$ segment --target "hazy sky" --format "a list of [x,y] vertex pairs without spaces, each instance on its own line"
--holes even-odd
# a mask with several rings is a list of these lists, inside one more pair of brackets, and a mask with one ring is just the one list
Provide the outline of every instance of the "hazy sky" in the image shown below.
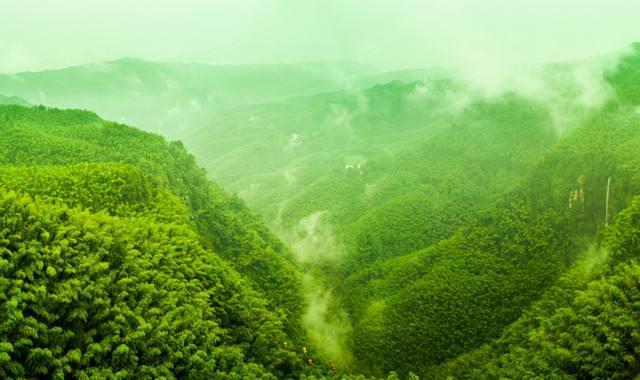
[[254,63],[329,60],[352,60],[377,65],[385,69],[474,62],[524,63],[587,57],[621,49],[633,41],[640,40],[640,0],[442,0],[162,0],[0,0],[0,72],[11,72],[59,67],[90,62],[116,59],[125,56],[159,60],[186,60],[219,63]]

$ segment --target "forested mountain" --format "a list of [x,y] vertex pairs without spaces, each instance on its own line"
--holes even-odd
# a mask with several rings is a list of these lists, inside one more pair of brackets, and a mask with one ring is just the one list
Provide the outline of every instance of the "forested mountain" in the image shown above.
[[[395,81],[371,87],[291,99],[281,102],[239,107],[222,115],[213,115],[185,141],[211,175],[240,196],[292,244],[309,235],[307,228],[312,223],[320,236],[327,225],[349,249],[380,258],[405,254],[434,243],[467,223],[473,212],[496,201],[497,197],[523,180],[538,158],[551,147],[565,128],[570,129],[584,121],[593,109],[579,104],[580,84],[576,77],[575,66],[571,65],[550,65],[541,69],[542,84],[555,87],[562,96],[561,104],[551,104],[516,89],[493,96],[485,96],[472,86],[460,79],[430,79],[408,82]],[[569,118],[555,108],[564,105]]]
[[[82,377],[301,378],[385,376],[436,378],[633,378],[639,374],[638,349],[640,269],[637,264],[640,205],[640,45],[636,44],[613,66],[592,79],[602,94],[586,97],[581,62],[549,65],[539,68],[548,101],[516,86],[490,96],[446,70],[420,70],[359,77],[354,88],[332,87],[321,69],[317,88],[298,78],[286,83],[277,75],[249,100],[251,72],[262,77],[269,68],[226,68],[219,80],[197,87],[195,77],[212,67],[158,65],[140,88],[114,81],[113,89],[123,104],[152,95],[155,106],[169,76],[194,93],[225,84],[239,92],[225,95],[221,109],[204,105],[185,140],[207,171],[200,169],[183,144],[102,119],[92,112],[12,105],[0,105],[0,284],[3,288],[0,370],[4,377]],[[70,102],[105,81],[97,66],[23,75],[28,86],[0,84],[0,93],[26,96],[45,85],[61,89],[51,77],[78,78],[77,85],[55,95]],[[148,63],[125,59],[106,66],[130,72],[131,66],[149,68]],[[227,194],[208,176],[238,195]],[[167,105],[187,96],[166,97]],[[29,105],[16,98],[5,103]],[[354,67],[354,78],[366,70]]]
[[8,96],[0,95],[0,105],[21,105],[26,106],[30,105],[27,101],[19,97],[15,96]]
[[[353,333],[355,358],[364,358],[363,367],[375,361],[379,372],[392,368],[405,373],[410,370],[429,378],[530,378],[631,378],[637,375],[637,317],[634,305],[637,301],[636,263],[637,203],[634,198],[639,192],[637,156],[640,149],[639,116],[636,109],[638,100],[631,92],[640,85],[636,80],[640,67],[637,63],[640,51],[636,48],[634,53],[623,58],[615,70],[607,74],[607,79],[618,95],[576,129],[562,137],[535,166],[525,180],[493,206],[484,210],[474,222],[436,245],[396,259],[390,259],[351,277],[344,286],[347,301],[358,321]],[[433,365],[453,358],[451,362],[438,366]],[[466,355],[472,347],[480,347]]]
[[130,58],[120,60],[38,72],[26,72],[0,75],[0,94],[19,96],[34,104],[58,107],[90,109],[109,119],[136,125],[146,130],[174,137],[184,137],[197,123],[204,112],[222,112],[232,106],[240,104],[252,104],[278,100],[294,96],[307,95],[344,88],[356,78],[377,73],[374,68],[349,62],[295,64],[249,65],[216,65],[196,63],[159,63]]
[[290,253],[238,199],[226,194],[207,179],[181,145],[116,123],[106,122],[89,112],[13,106],[0,106],[0,169],[2,280],[2,351],[0,369],[3,377],[64,377],[66,373],[79,377],[184,377],[197,378],[265,376],[280,377],[297,373],[305,360],[296,352],[305,339],[298,322],[302,306],[299,278],[290,261]]
[[[611,94],[610,100],[594,107],[575,108],[571,100],[563,105],[572,116],[559,126],[556,107],[516,91],[489,98],[477,96],[456,79],[408,83],[395,82],[349,93],[335,93],[240,109],[216,121],[232,128],[203,128],[194,151],[205,160],[213,175],[249,201],[308,261],[308,255],[316,255],[312,268],[320,268],[319,278],[327,278],[336,300],[333,309],[345,308],[352,326],[348,346],[352,351],[355,370],[379,375],[395,369],[406,375],[410,370],[428,378],[436,365],[499,338],[517,319],[567,273],[581,272],[583,263],[603,254],[598,246],[604,229],[607,178],[614,178],[608,213],[610,224],[636,194],[637,116],[635,97],[638,47],[598,79]],[[576,69],[571,64],[548,67],[549,76],[555,80]],[[570,100],[582,92],[566,81],[559,91]],[[460,109],[451,108],[452,98],[465,100]],[[205,152],[206,143],[217,147]],[[340,251],[337,261],[331,249]]]

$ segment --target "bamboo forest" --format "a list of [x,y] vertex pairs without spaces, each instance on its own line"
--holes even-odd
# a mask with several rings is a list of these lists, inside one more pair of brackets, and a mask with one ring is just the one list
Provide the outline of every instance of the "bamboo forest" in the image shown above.
[[345,380],[456,379],[640,379],[640,41],[640,5],[624,0],[485,0],[210,0],[0,1],[0,359],[1,379],[262,379]]

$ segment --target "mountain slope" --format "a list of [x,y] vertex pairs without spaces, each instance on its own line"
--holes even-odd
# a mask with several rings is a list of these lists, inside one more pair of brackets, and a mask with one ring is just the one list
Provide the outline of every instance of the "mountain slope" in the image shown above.
[[30,104],[25,100],[19,97],[15,96],[8,96],[0,95],[0,105],[14,105],[29,106]]
[[[62,376],[68,374],[103,377],[169,377],[258,376],[269,375],[279,377],[298,371],[303,361],[291,350],[305,338],[298,324],[302,305],[297,273],[286,257],[286,250],[247,209],[209,183],[180,145],[166,143],[162,138],[102,120],[88,112],[0,105],[1,218],[0,249],[2,253],[3,323],[2,331],[2,376]],[[249,257],[252,264],[269,270],[255,270],[245,262]],[[239,220],[247,223],[232,230]]]
[[[558,117],[558,110],[583,95],[571,82],[560,80],[574,69],[564,64],[545,67],[562,94],[548,101],[517,91],[486,97],[457,80],[445,79],[408,83],[392,82],[362,90],[340,91],[258,104],[236,104],[221,113],[207,113],[208,123],[188,137],[211,173],[239,195],[232,197],[207,180],[181,145],[101,120],[89,112],[1,107],[0,159],[8,165],[0,169],[0,184],[8,212],[18,217],[6,220],[6,248],[27,256],[8,257],[9,278],[25,276],[29,296],[8,301],[7,320],[16,319],[29,328],[17,331],[10,321],[5,330],[20,337],[20,345],[1,345],[6,355],[17,355],[24,367],[1,367],[8,373],[27,371],[34,376],[83,368],[90,374],[170,374],[244,376],[267,373],[274,376],[329,375],[318,366],[301,366],[303,359],[317,359],[315,351],[354,358],[347,370],[379,376],[393,370],[407,377],[412,371],[428,378],[516,378],[540,376],[566,378],[629,378],[637,375],[637,232],[640,135],[637,93],[640,50],[637,46],[597,82],[605,81],[606,103],[563,109],[571,118]],[[174,342],[157,359],[144,357],[144,344],[157,348],[134,333],[129,342],[100,331],[108,340],[80,349],[87,362],[42,338],[35,353],[30,352],[35,328],[50,336],[47,310],[41,307],[41,284],[58,296],[58,274],[69,270],[38,255],[40,245],[53,252],[71,244],[78,256],[107,262],[105,292],[126,305],[123,310],[161,327],[165,321],[130,297],[129,291],[149,294],[153,303],[166,290],[172,300],[197,295],[160,311],[182,307],[197,318],[180,321],[202,330],[201,354]],[[293,255],[243,204],[241,198],[257,209],[292,246],[305,276],[300,278]],[[65,235],[50,227],[30,230],[26,219],[72,231],[75,241],[64,243]],[[64,310],[49,317],[71,326],[77,316]],[[63,332],[65,345],[82,345],[65,336],[95,334],[79,329]],[[129,288],[117,287],[119,276],[130,274],[138,281]],[[306,338],[300,320],[307,329],[313,352],[300,355]],[[123,260],[103,254],[111,248],[124,252]],[[11,310],[16,301],[28,314]],[[157,372],[137,364],[151,362]],[[115,318],[99,325],[119,325]],[[11,283],[13,295],[22,283]],[[178,328],[182,338],[192,330]],[[212,306],[202,300],[219,300]]]
[[[640,192],[639,167],[636,163],[640,146],[639,116],[635,106],[637,99],[628,96],[630,88],[638,88],[637,73],[640,68],[636,63],[639,52],[637,48],[629,55],[622,58],[617,68],[608,75],[617,94],[599,113],[560,141],[533,170],[530,177],[514,195],[525,200],[526,209],[538,219],[545,208],[561,211],[566,217],[560,239],[582,243],[582,252],[573,254],[577,259],[566,262],[568,270],[560,270],[560,277],[546,290],[538,301],[524,309],[524,313],[501,333],[499,338],[490,343],[439,366],[423,370],[436,378],[513,378],[532,377],[575,378],[632,378],[638,374],[635,349],[637,330],[635,304],[637,297],[637,196]],[[549,264],[568,252],[553,248],[543,259]],[[541,238],[534,246],[538,254],[550,248],[548,239]],[[409,267],[401,272],[402,265],[393,268],[399,273],[420,273],[419,265]],[[544,272],[558,271],[558,264]],[[520,231],[532,230],[528,223]]]

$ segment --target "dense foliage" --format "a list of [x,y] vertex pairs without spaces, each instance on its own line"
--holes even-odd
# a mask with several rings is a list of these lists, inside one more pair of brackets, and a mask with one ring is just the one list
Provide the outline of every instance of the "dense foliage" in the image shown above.
[[89,112],[8,106],[0,107],[0,198],[0,233],[2,304],[2,377],[61,377],[71,373],[78,377],[188,377],[192,378],[286,376],[301,370],[304,359],[295,352],[305,337],[298,326],[302,302],[297,275],[290,262],[286,248],[238,201],[207,181],[181,146],[122,125],[105,122]]
[[606,233],[606,238],[602,247],[590,249],[521,317],[504,331],[500,338],[490,344],[455,359],[429,371],[433,378],[528,378],[532,377],[553,378],[634,378],[640,370],[637,360],[638,354],[638,317],[637,312],[640,267],[637,262],[637,223],[640,207],[640,200],[636,199],[619,217],[617,221]]
[[[640,373],[638,362],[638,309],[639,295],[638,237],[640,168],[637,164],[640,135],[637,129],[638,115],[633,106],[638,99],[631,92],[638,84],[637,48],[635,54],[622,58],[616,71],[610,73],[611,83],[619,94],[601,113],[561,141],[540,164],[532,179],[540,186],[528,196],[530,207],[535,208],[543,204],[559,208],[567,204],[567,192],[582,186],[585,191],[579,209],[570,211],[574,218],[571,236],[582,236],[601,245],[586,250],[540,299],[494,341],[428,371],[433,378],[617,378],[621,379],[634,378]],[[606,210],[607,182],[610,177],[613,183],[609,201],[609,221],[605,220]]]
[[278,316],[269,311],[264,301],[255,293],[218,257],[202,248],[193,230],[178,223],[159,223],[146,218],[119,218],[69,208],[5,192],[1,200],[2,227],[2,329],[3,353],[2,376],[49,376],[60,379],[65,373],[80,377],[173,377],[209,378],[236,373],[236,378],[268,372],[282,374],[291,371],[295,363],[295,355],[283,348],[282,343],[288,340]]
[[[590,108],[568,107],[572,122],[558,125],[558,106],[514,91],[486,97],[456,79],[427,78],[281,100],[284,94],[305,92],[294,86],[260,99],[280,101],[260,104],[240,101],[223,112],[211,110],[200,115],[203,126],[185,137],[212,175],[239,195],[229,195],[208,179],[181,144],[106,121],[89,112],[0,105],[0,311],[0,375],[6,377],[175,377],[208,378],[297,377],[311,379],[343,377],[318,355],[323,330],[345,346],[346,371],[376,376],[440,378],[633,378],[639,375],[640,266],[637,262],[640,222],[640,100],[640,51],[636,45],[599,79],[611,93],[607,101]],[[164,88],[162,77],[169,74],[198,90],[192,76],[212,68],[162,65],[151,71],[146,62],[125,60],[110,64],[119,75],[130,70],[144,76],[145,92]],[[580,93],[561,79],[573,72],[572,64],[544,67],[569,102]],[[56,75],[82,77],[77,86],[85,90],[91,78],[104,79],[87,68],[74,68]],[[241,201],[246,199],[295,250],[297,257]],[[37,74],[29,78],[27,93],[38,87]],[[57,88],[48,76],[42,85]]]

